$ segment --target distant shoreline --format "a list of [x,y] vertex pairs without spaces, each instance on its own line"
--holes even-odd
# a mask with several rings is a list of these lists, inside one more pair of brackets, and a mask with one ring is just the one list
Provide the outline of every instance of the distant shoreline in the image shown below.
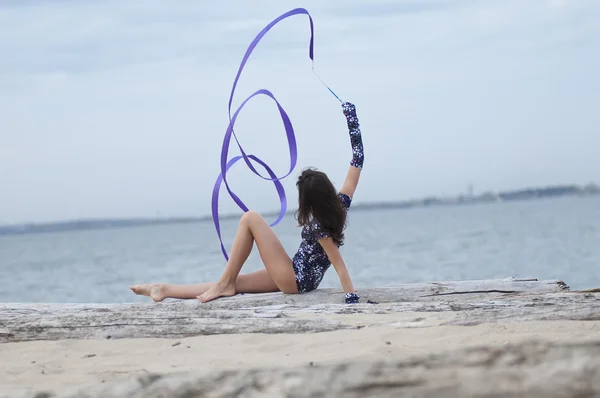
[[[399,209],[440,206],[447,206],[531,200],[572,196],[583,196],[600,195],[600,187],[592,183],[585,186],[571,185],[558,185],[539,188],[527,188],[518,190],[499,192],[487,192],[477,195],[461,195],[453,197],[439,197],[431,196],[418,199],[399,201],[363,203],[354,205],[353,208],[359,210]],[[211,221],[213,216],[204,216],[202,217],[184,217],[159,219],[157,218],[77,220],[37,223],[31,223],[0,226],[0,235],[16,235],[42,233],[115,228],[148,226],[155,225],[198,223]],[[239,217],[238,213],[219,216],[221,220],[225,220]],[[269,212],[264,215],[275,215],[279,212]]]

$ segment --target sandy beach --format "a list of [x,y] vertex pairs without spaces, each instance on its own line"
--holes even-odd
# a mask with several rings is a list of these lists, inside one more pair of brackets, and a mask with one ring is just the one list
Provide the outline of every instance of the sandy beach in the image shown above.
[[201,336],[179,339],[66,340],[62,341],[35,341],[0,345],[0,384],[5,395],[42,390],[66,390],[97,387],[101,384],[128,380],[133,376],[149,373],[169,374],[183,372],[206,374],[215,370],[249,368],[271,368],[357,361],[391,360],[425,354],[438,353],[462,347],[485,345],[498,345],[538,340],[555,342],[588,341],[600,340],[600,321],[537,321],[469,326],[439,326],[443,322],[449,320],[454,314],[401,313],[381,315],[338,315],[334,318],[366,327],[355,330],[344,330],[320,333],[286,334],[238,334]]

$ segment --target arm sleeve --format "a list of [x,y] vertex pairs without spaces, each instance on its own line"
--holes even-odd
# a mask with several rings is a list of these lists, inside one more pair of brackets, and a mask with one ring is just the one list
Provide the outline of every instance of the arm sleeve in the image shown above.
[[346,102],[342,104],[343,112],[346,118],[349,132],[353,156],[350,164],[355,167],[362,169],[364,160],[364,152],[362,138],[358,119],[355,106],[356,105]]

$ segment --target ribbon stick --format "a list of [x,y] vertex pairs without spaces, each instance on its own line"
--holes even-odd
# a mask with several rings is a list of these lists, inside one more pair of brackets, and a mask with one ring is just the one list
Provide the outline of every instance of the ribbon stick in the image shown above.
[[[313,61],[313,72],[331,93],[341,102],[340,98],[327,86],[314,70],[314,27],[312,18],[305,8],[296,8],[281,15],[268,24],[254,39],[249,46],[243,58],[232,86],[228,106],[229,121],[224,138],[221,153],[221,171],[215,182],[212,195],[212,215],[216,231],[221,245],[221,249],[227,261],[229,258],[222,240],[218,210],[220,186],[224,183],[230,196],[238,206],[245,212],[249,210],[239,197],[232,191],[227,181],[226,174],[233,165],[242,159],[253,173],[265,180],[273,181],[281,203],[279,217],[270,225],[275,227],[283,218],[287,209],[287,201],[284,187],[280,181],[291,174],[297,164],[297,148],[294,130],[290,118],[272,93],[265,89],[258,90],[245,99],[232,116],[231,110],[234,93],[242,71],[250,56],[259,42],[268,31],[280,21],[293,15],[304,14],[308,16],[310,24],[309,58]],[[258,95],[263,95],[272,99],[277,106],[286,133],[290,158],[289,169],[285,175],[278,177],[266,163],[254,155],[248,155],[243,149],[234,131],[234,124],[240,112],[249,100]],[[236,156],[228,161],[228,153],[232,135],[242,155]],[[261,175],[252,163],[257,163],[266,170],[268,177]]]
[[314,60],[312,70],[313,72],[325,87],[337,98],[340,103],[344,103],[343,102],[333,90],[326,84],[316,72],[314,68]]

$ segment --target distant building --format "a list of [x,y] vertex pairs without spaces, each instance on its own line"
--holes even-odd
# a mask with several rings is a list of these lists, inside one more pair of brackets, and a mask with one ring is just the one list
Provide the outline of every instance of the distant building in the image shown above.
[[583,188],[583,192],[586,194],[600,194],[600,186],[594,183],[589,183]]
[[485,192],[478,196],[478,201],[487,202],[497,202],[501,201],[501,199],[499,195],[495,192]]

